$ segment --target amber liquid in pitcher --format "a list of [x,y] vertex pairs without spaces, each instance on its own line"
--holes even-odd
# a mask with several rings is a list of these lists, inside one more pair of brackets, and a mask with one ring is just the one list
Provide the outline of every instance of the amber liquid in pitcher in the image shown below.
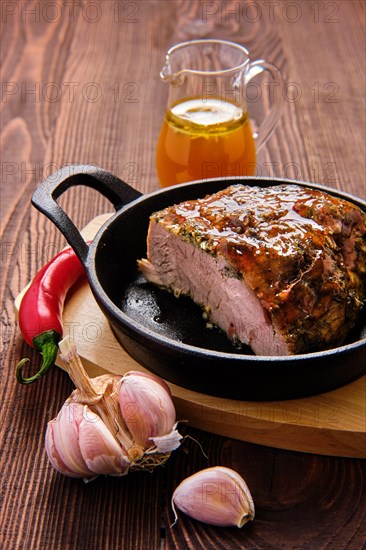
[[223,178],[228,176],[253,175],[255,171],[256,152],[254,140],[248,115],[241,107],[233,103],[219,99],[207,99],[204,103],[200,97],[181,101],[172,106],[166,114],[157,145],[157,170],[161,187],[172,185],[189,181],[211,178]]

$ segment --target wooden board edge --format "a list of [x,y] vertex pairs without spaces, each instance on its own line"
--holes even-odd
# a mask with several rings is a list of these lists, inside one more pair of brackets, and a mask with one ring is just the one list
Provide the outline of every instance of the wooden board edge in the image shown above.
[[[176,410],[178,422],[183,423],[210,433],[242,441],[282,449],[322,455],[352,458],[366,458],[366,441],[365,432],[356,431],[350,432],[338,429],[317,428],[316,439],[314,443],[314,427],[301,426],[301,437],[299,437],[299,425],[240,416],[240,425],[239,427],[237,413],[226,413],[225,422],[217,421],[210,413],[210,407],[206,408],[204,403],[200,404],[193,401],[190,402],[190,409],[187,413],[187,401],[174,392],[174,384],[167,383],[171,387],[173,400]],[[111,374],[108,370],[81,356],[81,360],[90,377],[98,376],[104,374]],[[65,370],[60,357],[56,361],[56,365]],[[140,370],[145,370],[142,366]]]

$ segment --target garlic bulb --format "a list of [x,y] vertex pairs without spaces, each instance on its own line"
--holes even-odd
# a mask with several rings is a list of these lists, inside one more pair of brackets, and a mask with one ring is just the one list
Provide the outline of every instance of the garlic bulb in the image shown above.
[[121,476],[127,474],[130,469],[151,469],[167,460],[171,451],[179,447],[182,437],[176,429],[175,411],[169,388],[166,383],[154,375],[131,371],[122,377],[114,375],[105,375],[90,379],[84,369],[75,347],[66,336],[59,344],[61,358],[76,387],[55,419],[51,420],[48,424],[45,437],[46,452],[53,467],[63,474],[72,477],[82,477],[86,482],[100,474]]
[[172,499],[172,504],[176,522],[177,518],[175,506],[190,517],[205,523],[218,526],[234,526],[241,527],[250,520],[254,519],[255,512],[253,500],[246,484],[242,477],[232,469],[220,466],[205,469],[187,478],[175,489]]

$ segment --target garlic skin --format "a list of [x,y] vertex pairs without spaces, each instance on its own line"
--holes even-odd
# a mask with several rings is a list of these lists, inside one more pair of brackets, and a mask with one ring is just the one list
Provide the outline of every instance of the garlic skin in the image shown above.
[[136,445],[147,451],[153,449],[158,452],[166,453],[176,449],[180,444],[182,437],[176,429],[176,415],[169,388],[166,383],[153,375],[130,371],[122,379],[120,383],[119,398],[120,408],[123,419]]
[[71,477],[82,478],[86,481],[95,478],[97,474],[122,475],[127,473],[129,466],[129,460],[100,417],[91,411],[88,406],[67,401],[63,406],[56,418],[48,423],[45,438],[45,446],[48,457],[53,467],[61,473]]
[[219,466],[202,470],[182,481],[180,485],[175,489],[172,499],[172,505],[175,516],[175,523],[177,519],[175,507],[189,516],[204,523],[217,526],[236,526],[240,528],[249,521],[254,519],[255,511],[253,499],[243,478],[236,472],[229,468]]

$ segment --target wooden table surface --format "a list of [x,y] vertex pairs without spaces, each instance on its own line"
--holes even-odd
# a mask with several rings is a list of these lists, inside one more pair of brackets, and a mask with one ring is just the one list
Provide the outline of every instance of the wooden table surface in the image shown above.
[[[41,266],[66,244],[53,225],[29,205],[31,196],[38,183],[61,166],[71,163],[91,163],[108,169],[144,193],[158,188],[154,165],[155,146],[167,99],[167,89],[158,76],[167,48],[177,42],[200,37],[226,38],[247,45],[254,58],[263,57],[278,65],[288,82],[281,92],[285,105],[283,118],[258,157],[258,174],[315,181],[365,198],[365,2],[349,0],[321,1],[160,1],[29,1],[1,0],[1,28],[2,93],[1,112],[1,225],[2,368],[1,391],[1,543],[3,549],[147,549],[202,548],[361,549],[366,540],[366,461],[304,454],[235,441],[182,426],[182,432],[198,440],[208,459],[192,439],[187,438],[181,449],[172,455],[165,467],[150,473],[135,473],[123,478],[100,478],[88,484],[56,474],[47,461],[43,441],[47,421],[54,417],[73,388],[67,374],[55,368],[43,380],[26,388],[14,382],[14,368],[21,356],[29,356],[34,367],[40,366],[40,358],[20,338],[13,306],[14,298]],[[185,477],[209,465],[223,465],[234,468],[248,481],[256,506],[256,521],[242,529],[208,527],[181,515],[174,528],[170,500],[174,488]],[[98,214],[110,210],[110,205],[94,191],[81,188],[71,191],[60,200],[80,228]],[[268,99],[262,109],[252,100],[252,117],[264,115],[269,105]],[[266,88],[259,79],[258,88],[266,99]]]

